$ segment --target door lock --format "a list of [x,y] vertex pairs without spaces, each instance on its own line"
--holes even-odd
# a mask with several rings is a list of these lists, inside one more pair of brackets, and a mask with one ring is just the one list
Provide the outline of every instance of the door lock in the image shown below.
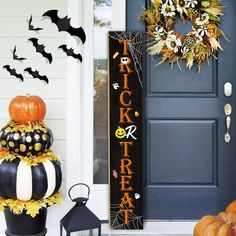
[[230,82],[226,82],[228,83],[225,83],[224,88],[224,95],[227,97],[231,97],[232,95],[232,84]]

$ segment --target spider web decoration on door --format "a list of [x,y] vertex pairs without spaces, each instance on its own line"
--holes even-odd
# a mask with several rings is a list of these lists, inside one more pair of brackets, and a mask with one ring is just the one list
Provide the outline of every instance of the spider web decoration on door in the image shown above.
[[142,40],[142,34],[138,32],[109,32],[109,90],[110,132],[109,138],[110,174],[110,227],[113,229],[137,229],[143,229],[143,211],[142,156]]

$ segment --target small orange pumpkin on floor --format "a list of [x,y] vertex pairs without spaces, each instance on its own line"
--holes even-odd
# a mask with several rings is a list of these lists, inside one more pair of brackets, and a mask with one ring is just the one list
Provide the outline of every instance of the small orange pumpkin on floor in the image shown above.
[[228,213],[229,212],[236,212],[236,200],[235,200],[231,202],[227,207],[225,211]]
[[222,212],[215,216],[205,216],[199,221],[195,227],[194,232],[194,236],[236,236],[236,212],[232,212],[226,213],[227,212]]
[[46,112],[46,106],[41,97],[35,96],[25,95],[27,96],[18,96],[12,99],[9,105],[9,112],[11,119],[15,122],[19,124],[25,124],[37,122],[42,122],[45,116]]

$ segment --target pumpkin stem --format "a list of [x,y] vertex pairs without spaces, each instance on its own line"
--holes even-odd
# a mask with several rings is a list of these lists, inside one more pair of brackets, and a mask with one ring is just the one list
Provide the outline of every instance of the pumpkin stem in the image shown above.
[[28,97],[30,97],[30,94],[28,93],[25,95]]
[[231,227],[235,227],[234,226],[233,222],[229,221],[225,223],[227,224],[227,225]]
[[28,121],[28,124],[31,128],[32,126],[32,125],[30,121]]

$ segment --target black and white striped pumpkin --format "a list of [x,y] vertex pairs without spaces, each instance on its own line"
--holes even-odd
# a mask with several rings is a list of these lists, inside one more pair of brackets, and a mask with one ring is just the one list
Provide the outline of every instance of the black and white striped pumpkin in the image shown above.
[[11,161],[3,160],[5,159],[0,160],[0,197],[4,198],[19,199],[17,200],[28,201],[32,199],[37,200],[45,199],[49,197],[56,193],[59,189],[61,185],[62,177],[61,169],[61,165],[59,161],[54,161],[48,160],[35,166],[30,166],[23,160],[17,158]]
[[11,153],[16,153],[23,156],[29,156],[33,155],[34,156],[42,153],[50,148],[53,142],[53,136],[51,130],[44,125],[42,124],[32,124],[29,130],[29,128],[25,130],[22,129],[22,125],[14,124],[16,123],[11,122],[11,123],[5,126],[0,132],[0,144],[3,148],[7,148]]

